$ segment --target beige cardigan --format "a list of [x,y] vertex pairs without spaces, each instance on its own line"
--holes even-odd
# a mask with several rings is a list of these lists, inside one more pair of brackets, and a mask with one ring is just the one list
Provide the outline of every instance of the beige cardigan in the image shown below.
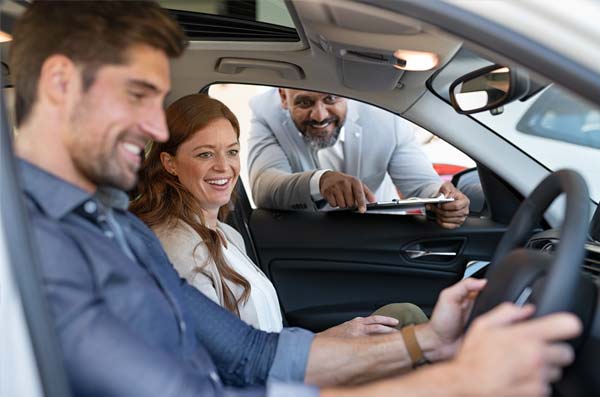
[[[208,250],[198,234],[185,222],[179,221],[174,228],[167,228],[163,225],[152,228],[160,240],[170,260],[181,277],[219,305],[224,306],[224,296],[221,281],[221,277],[215,264],[209,256]],[[272,284],[262,272],[246,255],[245,246],[242,236],[232,227],[224,223],[218,222],[217,228],[226,237],[230,258],[233,250],[237,250],[234,256],[234,263],[227,259],[229,265],[250,281],[252,288],[250,297],[246,304],[239,308],[241,319],[256,328],[268,331],[281,331],[282,322],[276,293]],[[236,298],[240,297],[243,291],[242,287],[225,280]],[[198,267],[203,268],[204,274],[194,269]]]

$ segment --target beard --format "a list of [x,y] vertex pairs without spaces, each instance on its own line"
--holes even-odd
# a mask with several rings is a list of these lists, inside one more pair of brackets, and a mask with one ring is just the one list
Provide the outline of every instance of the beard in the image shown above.
[[[140,141],[139,134],[124,130],[118,133],[111,134],[108,130],[94,130],[95,125],[94,120],[90,115],[92,111],[84,99],[75,109],[71,117],[71,131],[68,146],[68,151],[75,169],[83,178],[97,186],[110,186],[125,191],[131,190],[137,182],[138,176],[137,172],[139,167],[123,159],[119,151],[119,146],[125,141]],[[104,127],[110,129],[110,124]]]
[[[343,121],[336,117],[334,117],[318,122],[315,120],[307,120],[302,123],[303,128],[301,132],[305,143],[315,150],[319,150],[333,146],[337,141],[343,125]],[[315,125],[320,125],[325,123],[334,123],[335,127],[332,132],[324,135],[312,134],[307,130]]]
[[136,185],[138,178],[138,167],[128,163],[123,164],[122,159],[119,159],[118,146],[129,134],[126,132],[121,132],[114,142],[109,142],[103,141],[97,146],[93,148],[83,142],[77,145],[82,150],[75,150],[72,154],[73,163],[79,172],[86,178],[98,186],[110,186],[125,191],[131,190]]

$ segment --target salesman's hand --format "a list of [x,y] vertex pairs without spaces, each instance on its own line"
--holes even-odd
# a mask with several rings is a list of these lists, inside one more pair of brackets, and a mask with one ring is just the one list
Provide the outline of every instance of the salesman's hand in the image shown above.
[[320,192],[323,198],[333,207],[348,208],[357,207],[360,213],[365,213],[367,202],[375,202],[377,197],[358,179],[352,176],[340,172],[328,171],[321,176],[319,183]]
[[436,361],[448,359],[454,356],[461,342],[463,330],[473,306],[475,299],[481,290],[485,287],[487,280],[481,279],[467,278],[443,290],[440,294],[429,322],[417,326],[416,334],[420,344],[424,349],[425,357],[430,361]]
[[438,194],[444,194],[445,197],[455,199],[454,201],[442,204],[440,206],[434,205],[428,205],[427,209],[435,213],[439,225],[445,228],[452,229],[456,228],[462,225],[469,213],[469,206],[470,202],[467,196],[461,192],[450,182],[444,182],[440,188]]

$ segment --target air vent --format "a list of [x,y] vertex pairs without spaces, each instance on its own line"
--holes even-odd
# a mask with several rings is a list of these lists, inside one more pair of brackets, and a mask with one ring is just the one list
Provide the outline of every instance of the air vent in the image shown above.
[[555,251],[559,240],[555,239],[544,238],[542,239],[531,239],[527,245],[527,249],[528,248],[545,252],[551,252]]
[[283,26],[260,22],[229,17],[225,16],[175,10],[168,10],[171,14],[179,23],[190,40],[209,41],[257,41],[280,42],[298,42],[300,39],[295,29]]
[[[585,244],[586,254],[583,265],[584,271],[596,279],[600,279],[600,244],[594,243]],[[558,239],[550,238],[540,238],[538,239],[533,239],[527,244],[527,248],[538,250],[544,252],[553,252],[557,249],[559,241]]]

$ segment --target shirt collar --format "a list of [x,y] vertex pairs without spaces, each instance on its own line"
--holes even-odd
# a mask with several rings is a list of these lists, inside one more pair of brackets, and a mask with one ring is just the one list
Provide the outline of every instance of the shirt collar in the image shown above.
[[338,138],[336,142],[342,142],[342,144],[345,140],[345,126],[342,126],[342,127],[338,136]]
[[129,198],[127,194],[123,191],[119,189],[112,187],[104,186],[100,186],[94,196],[107,208],[112,208],[123,211],[127,210],[129,203]]
[[95,197],[107,207],[113,207],[117,209],[125,210],[128,205],[128,201],[127,194],[117,189],[108,187],[100,187],[94,195],[50,173],[23,159],[19,159],[19,167],[22,185],[23,189],[47,215],[54,219],[60,219],[81,205],[86,201]]

